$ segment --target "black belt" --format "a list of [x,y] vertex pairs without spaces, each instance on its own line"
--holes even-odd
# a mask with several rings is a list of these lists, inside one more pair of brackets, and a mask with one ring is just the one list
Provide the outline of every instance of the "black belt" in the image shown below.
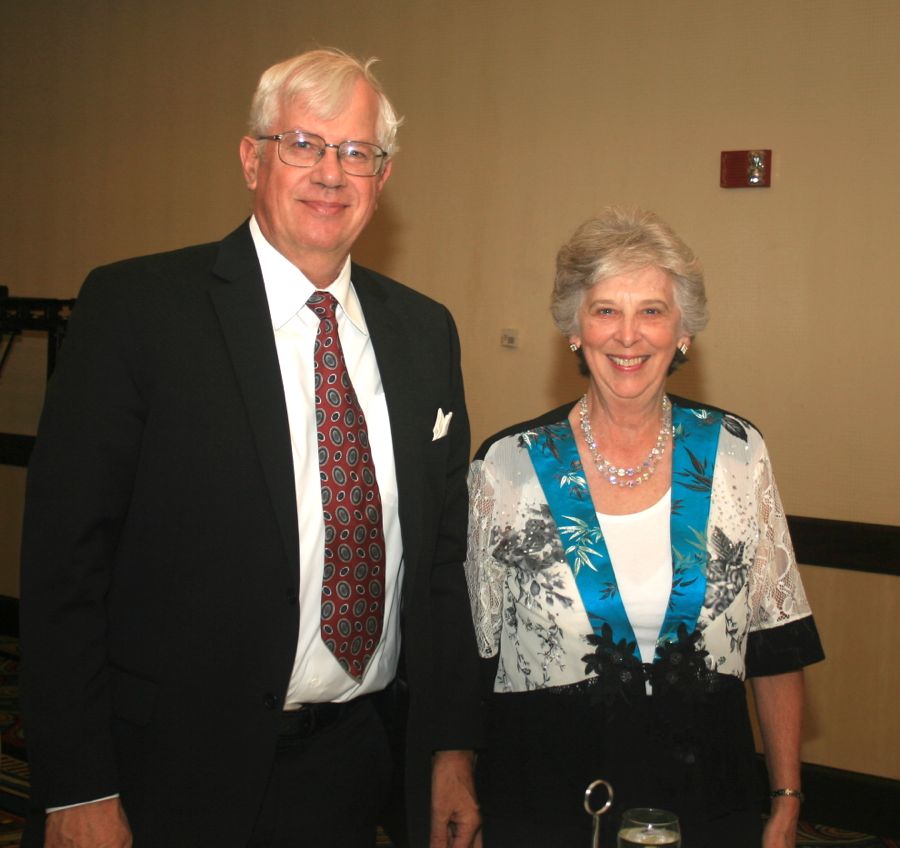
[[297,739],[308,737],[333,724],[365,700],[366,696],[341,703],[330,702],[305,704],[296,709],[282,711],[280,720],[279,737],[288,737]]

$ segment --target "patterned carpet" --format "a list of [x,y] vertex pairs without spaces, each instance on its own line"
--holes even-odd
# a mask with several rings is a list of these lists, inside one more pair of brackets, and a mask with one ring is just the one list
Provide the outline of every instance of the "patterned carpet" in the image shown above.
[[[2,741],[0,757],[0,848],[18,848],[28,797],[28,772],[20,714],[18,709],[17,692],[19,657],[17,640],[12,637],[0,635],[0,737]],[[848,848],[900,848],[900,842],[836,829],[831,827],[801,823],[798,833],[797,848],[825,848],[837,846]],[[379,848],[390,848],[391,842],[380,832],[376,841]]]
[[815,846],[850,846],[854,848],[900,848],[900,842],[892,839],[883,838],[840,830],[829,826],[801,823],[798,832],[796,845],[800,848],[811,848]]
[[28,797],[28,766],[24,759],[24,743],[17,694],[19,657],[17,639],[0,635],[0,848],[12,848],[19,845]]

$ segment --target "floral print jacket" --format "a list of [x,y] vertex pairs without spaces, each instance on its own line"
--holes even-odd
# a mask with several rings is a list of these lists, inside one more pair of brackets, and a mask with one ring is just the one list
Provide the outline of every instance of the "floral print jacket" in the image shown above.
[[[591,502],[568,420],[571,403],[530,422],[510,428],[485,442],[469,472],[470,520],[466,570],[479,649],[483,658],[496,658],[495,692],[517,692],[579,683],[603,675],[607,659],[641,670],[630,626],[618,596],[614,573]],[[759,431],[750,422],[725,412],[673,397],[674,439],[672,505],[673,581],[668,612],[659,638],[656,662],[641,674],[655,686],[654,668],[683,661],[712,678],[717,673],[739,678],[790,671],[821,659],[823,654],[802,585],[766,447]]]

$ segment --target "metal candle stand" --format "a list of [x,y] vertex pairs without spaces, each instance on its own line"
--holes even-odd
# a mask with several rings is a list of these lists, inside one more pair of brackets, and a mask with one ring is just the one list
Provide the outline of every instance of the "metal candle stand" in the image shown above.
[[[600,816],[606,813],[612,805],[614,795],[612,785],[605,780],[599,779],[592,782],[585,791],[584,802],[584,808],[588,814],[592,816],[593,822],[592,848],[599,848],[600,844]],[[598,808],[592,807],[592,796],[595,789],[601,785],[605,787],[607,791],[607,798],[604,804]]]

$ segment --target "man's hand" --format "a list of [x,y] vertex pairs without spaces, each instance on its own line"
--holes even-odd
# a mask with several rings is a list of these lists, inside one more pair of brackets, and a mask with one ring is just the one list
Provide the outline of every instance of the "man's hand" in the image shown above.
[[434,754],[432,774],[431,829],[429,848],[482,848],[481,819],[474,789],[474,770],[475,754],[470,751],[439,751]]
[[46,820],[44,848],[131,848],[133,841],[127,819],[119,798],[111,798],[104,800],[85,804],[49,813]]

